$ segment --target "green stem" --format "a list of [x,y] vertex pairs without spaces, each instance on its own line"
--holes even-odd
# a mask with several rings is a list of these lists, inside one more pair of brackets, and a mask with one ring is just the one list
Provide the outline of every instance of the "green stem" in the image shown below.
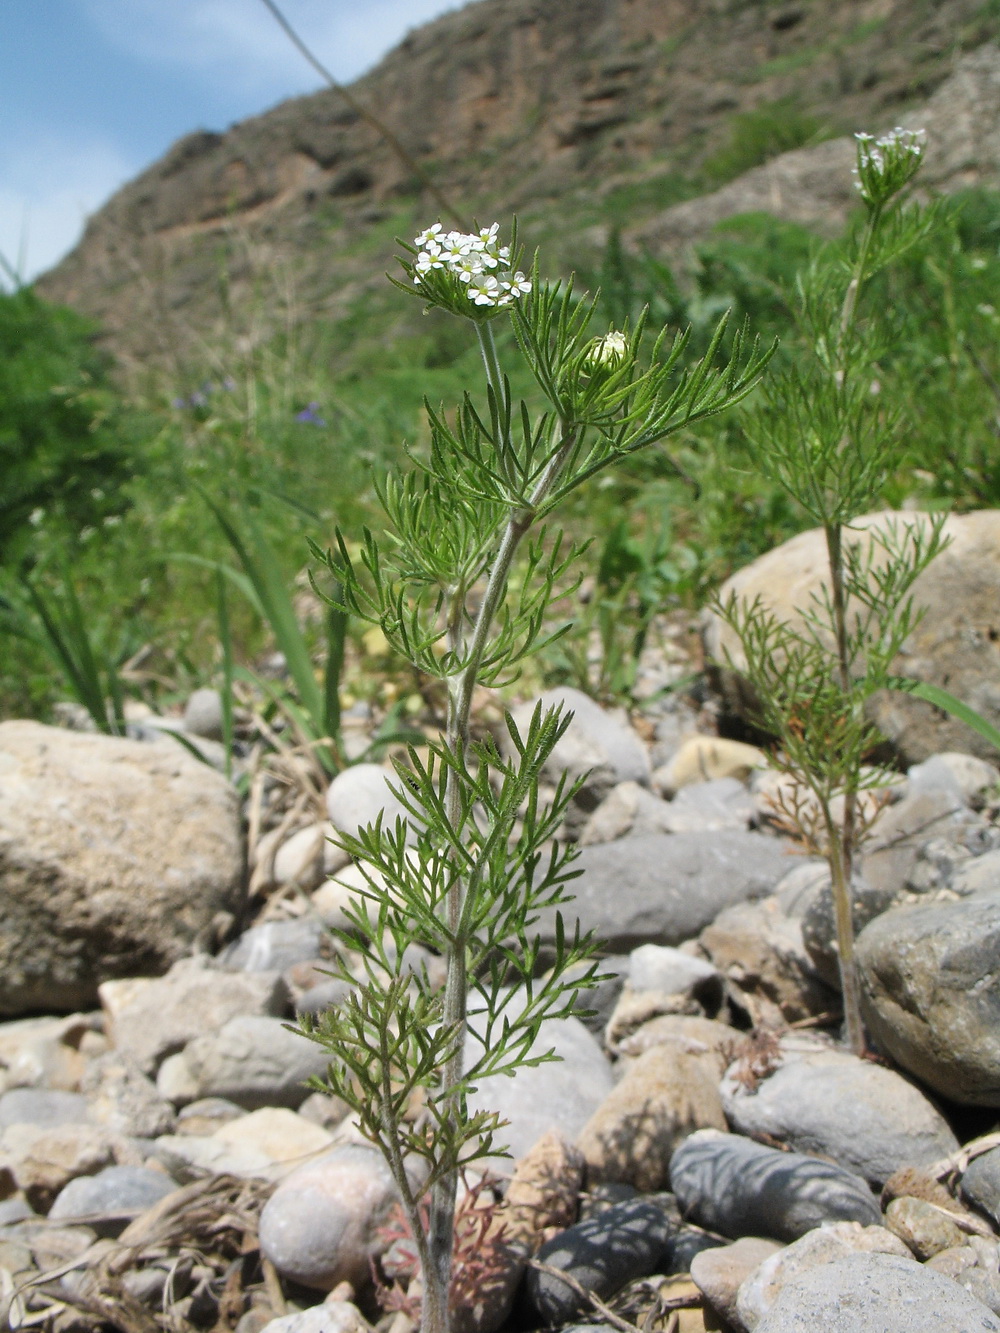
[[[447,743],[461,761],[467,749],[473,693],[496,615],[503,601],[517,548],[534,521],[536,510],[553,486],[575,443],[575,431],[567,432],[536,484],[528,506],[514,510],[506,521],[468,642],[460,645],[457,617],[450,620],[449,637],[455,633],[454,648],[461,651],[466,665],[449,682]],[[457,1091],[463,1072],[464,1037],[467,997],[467,940],[462,926],[466,892],[458,876],[448,893],[446,909],[451,940],[447,955],[443,1021],[446,1027],[454,1027],[459,1034],[451,1054],[442,1071],[443,1111],[450,1118],[457,1118],[461,1111]],[[447,1294],[450,1284],[457,1177],[450,1171],[432,1189],[428,1242],[430,1271],[425,1270],[425,1291],[432,1281]],[[460,817],[460,787],[456,769],[452,766],[447,774],[445,799],[447,818],[454,831]],[[448,1324],[430,1325],[424,1315],[421,1333],[447,1333]]]

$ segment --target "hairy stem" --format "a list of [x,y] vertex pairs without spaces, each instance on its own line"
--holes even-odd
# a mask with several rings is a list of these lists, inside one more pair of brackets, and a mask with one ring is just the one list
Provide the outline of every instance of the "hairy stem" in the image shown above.
[[[846,1031],[850,1047],[857,1054],[863,1054],[865,1046],[854,961],[854,934],[851,891],[857,836],[857,774],[852,772],[843,792],[844,808],[842,825],[838,828],[830,814],[828,805],[824,805],[830,851],[829,862],[834,903]],[[853,707],[847,625],[847,612],[841,526],[827,523],[825,530],[831,585],[831,604],[833,612],[837,676],[845,706]]]
[[866,1049],[866,1039],[860,1011],[860,997],[855,959],[850,870],[845,866],[843,834],[837,827],[828,800],[823,800],[822,808],[830,850],[828,860],[831,873],[831,882],[847,1043],[854,1054],[864,1056]]
[[[517,548],[534,521],[536,508],[548,495],[574,445],[575,435],[568,430],[536,485],[529,507],[515,509],[505,522],[486,587],[467,642],[461,643],[458,616],[450,618],[449,637],[455,634],[454,649],[466,660],[462,670],[449,680],[447,742],[461,759],[468,746],[472,696],[496,615],[502,605]],[[468,942],[462,930],[465,887],[457,877],[449,891],[446,909],[451,942],[448,951],[443,1020],[446,1026],[454,1026],[459,1036],[442,1071],[443,1111],[451,1118],[457,1118],[461,1111],[457,1089],[463,1073],[464,1035],[468,985],[467,966]],[[425,1269],[425,1294],[421,1333],[448,1333],[447,1297],[450,1281],[457,1182],[456,1173],[450,1171],[433,1187],[428,1238],[429,1262]],[[450,768],[446,780],[445,806],[451,828],[456,829],[460,815],[459,779],[454,768]],[[429,1298],[434,1287],[434,1311],[444,1310],[444,1323],[431,1323],[432,1305]]]

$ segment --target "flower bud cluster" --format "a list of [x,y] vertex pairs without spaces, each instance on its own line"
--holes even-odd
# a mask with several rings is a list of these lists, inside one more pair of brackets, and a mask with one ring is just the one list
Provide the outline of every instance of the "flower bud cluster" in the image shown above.
[[612,330],[607,334],[594,340],[591,345],[584,364],[587,372],[611,371],[617,369],[625,360],[629,351],[627,337],[622,331]]
[[906,185],[918,172],[925,150],[925,131],[896,128],[881,137],[859,132],[854,136],[858,144],[858,159],[853,171],[855,187],[861,194],[866,203],[873,206],[884,203]]
[[441,223],[436,223],[418,235],[413,242],[419,251],[413,267],[413,282],[420,287],[425,276],[438,269],[454,275],[464,286],[469,299],[477,306],[502,307],[510,305],[516,298],[531,291],[531,283],[521,271],[512,271],[510,247],[500,245],[498,239],[499,223],[480,230],[477,234],[454,231],[443,233]]

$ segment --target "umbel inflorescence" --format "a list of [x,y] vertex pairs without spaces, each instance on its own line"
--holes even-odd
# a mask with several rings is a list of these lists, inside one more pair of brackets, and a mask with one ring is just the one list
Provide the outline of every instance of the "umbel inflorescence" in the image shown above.
[[924,129],[908,130],[898,127],[880,137],[859,131],[854,136],[858,144],[858,157],[856,166],[852,169],[855,187],[869,207],[879,207],[900,191],[917,174],[925,151],[925,133]]
[[523,273],[512,268],[511,247],[499,244],[498,223],[475,233],[465,233],[455,230],[444,233],[441,223],[435,223],[416,236],[417,257],[412,269],[414,286],[421,287],[432,272],[442,271],[452,274],[465,286],[466,295],[476,306],[500,308],[510,305],[519,296],[530,293],[532,285]]

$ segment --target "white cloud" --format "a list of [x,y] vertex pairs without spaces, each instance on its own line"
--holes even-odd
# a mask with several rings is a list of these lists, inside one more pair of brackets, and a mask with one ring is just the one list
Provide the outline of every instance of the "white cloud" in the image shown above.
[[75,141],[48,135],[27,143],[22,139],[16,147],[0,145],[0,254],[26,279],[33,278],[57,262],[78,240],[87,216],[135,172],[140,164],[128,161],[113,144],[99,140]]
[[[320,81],[259,0],[104,0],[80,0],[88,14],[110,41],[144,62],[181,68],[228,91],[274,97],[287,96],[315,88]],[[336,78],[347,82],[372,65],[411,29],[459,5],[463,0],[330,0],[281,0],[281,6],[290,23]]]

